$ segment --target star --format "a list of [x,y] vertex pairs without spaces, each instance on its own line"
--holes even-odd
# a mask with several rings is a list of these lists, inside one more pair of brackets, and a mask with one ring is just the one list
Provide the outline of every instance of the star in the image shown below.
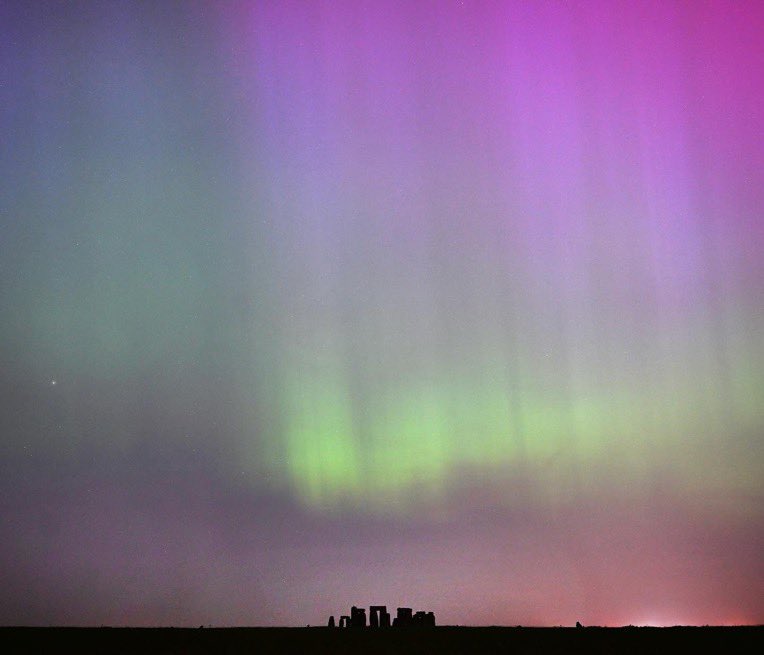
[[51,385],[54,386],[57,384],[57,381],[54,379],[51,380]]

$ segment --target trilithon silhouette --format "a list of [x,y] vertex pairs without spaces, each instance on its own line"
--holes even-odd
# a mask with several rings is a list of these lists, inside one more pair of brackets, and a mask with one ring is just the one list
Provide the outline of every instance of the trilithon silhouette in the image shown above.
[[[340,616],[339,628],[363,628],[368,627],[378,629],[391,627],[391,617],[385,606],[379,605],[372,605],[369,609],[369,619],[367,627],[367,617],[365,608],[352,606],[350,616],[344,615]],[[414,627],[436,627],[434,612],[418,611],[414,613],[411,607],[398,607],[392,626],[397,628]],[[334,616],[330,616],[328,624],[329,627],[335,627]]]

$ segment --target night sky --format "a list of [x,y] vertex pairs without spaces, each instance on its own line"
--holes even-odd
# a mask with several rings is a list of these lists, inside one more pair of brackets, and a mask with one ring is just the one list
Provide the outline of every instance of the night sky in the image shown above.
[[252,2],[0,2],[0,624],[157,625],[306,625],[369,603],[433,610],[440,624],[716,624],[764,622],[764,5],[759,2],[618,2],[296,1]]

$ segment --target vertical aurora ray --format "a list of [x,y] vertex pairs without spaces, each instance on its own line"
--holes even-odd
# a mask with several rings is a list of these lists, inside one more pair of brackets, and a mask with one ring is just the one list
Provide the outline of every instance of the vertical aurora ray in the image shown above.
[[[286,421],[292,426],[283,462],[307,502],[326,507],[343,495],[356,501],[406,493],[428,479],[439,488],[464,465],[496,463],[527,468],[541,481],[546,458],[560,456],[601,477],[613,466],[649,475],[650,463],[676,458],[678,445],[705,423],[690,449],[696,457],[728,419],[737,431],[755,428],[763,418],[755,403],[761,380],[761,348],[744,346],[721,323],[737,319],[752,333],[759,323],[755,294],[716,274],[719,259],[741,237],[734,226],[748,223],[745,213],[720,220],[699,175],[700,124],[709,122],[704,65],[686,63],[705,20],[672,7],[653,14],[642,9],[531,7],[452,8],[435,14],[413,7],[314,7],[309,11],[265,5],[236,16],[236,46],[257,89],[253,141],[263,136],[272,150],[270,198],[281,207],[279,230],[286,230],[285,337],[280,342]],[[725,368],[721,361],[740,348],[754,356],[756,371]],[[693,466],[677,470],[677,482],[688,485]],[[734,134],[743,127],[728,117],[720,127]],[[740,87],[753,82],[744,69],[737,72]],[[565,477],[556,470],[542,486]]]

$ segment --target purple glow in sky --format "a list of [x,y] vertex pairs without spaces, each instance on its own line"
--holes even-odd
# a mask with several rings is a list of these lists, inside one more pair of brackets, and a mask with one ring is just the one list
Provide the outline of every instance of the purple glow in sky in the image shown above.
[[314,625],[354,603],[431,608],[441,624],[764,624],[764,39],[764,5],[755,2],[2,2],[0,16],[0,624]]

